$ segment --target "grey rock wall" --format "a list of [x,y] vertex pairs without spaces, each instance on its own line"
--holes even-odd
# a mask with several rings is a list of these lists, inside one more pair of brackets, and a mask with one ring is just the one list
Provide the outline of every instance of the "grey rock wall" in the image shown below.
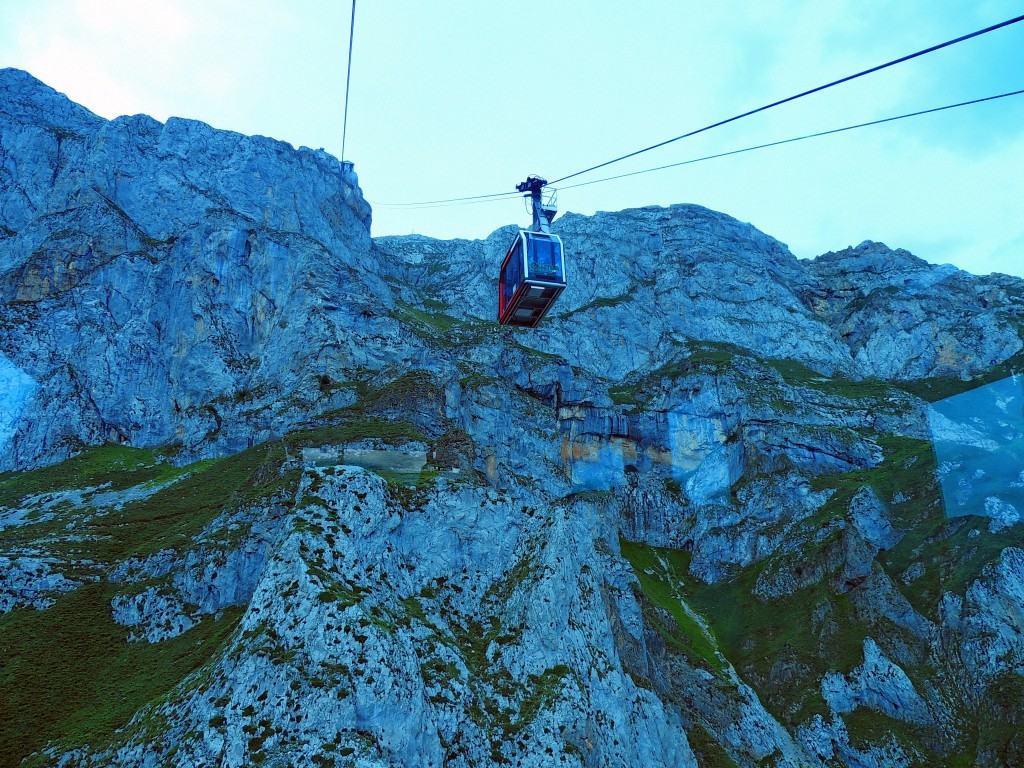
[[[692,766],[713,760],[745,766],[904,766],[949,759],[971,745],[981,765],[1001,765],[1021,751],[1002,729],[1015,724],[1024,602],[1019,518],[1004,513],[997,526],[944,520],[927,447],[936,417],[905,380],[960,381],[1015,360],[1023,345],[1024,280],[1000,275],[978,277],[872,242],[801,262],[782,243],[729,216],[692,205],[560,217],[553,226],[566,242],[570,285],[543,326],[531,332],[498,327],[493,320],[497,268],[514,226],[477,241],[370,236],[370,214],[352,168],[320,152],[172,118],[164,125],[142,115],[103,121],[20,71],[0,69],[0,471],[39,468],[106,442],[162,448],[180,464],[267,443],[285,454],[263,470],[274,480],[301,474],[298,487],[251,500],[240,490],[215,521],[187,540],[115,562],[82,560],[80,532],[99,511],[130,510],[170,485],[72,488],[0,499],[0,613],[46,608],[88,580],[110,586],[109,612],[136,648],[189,638],[197,625],[237,611],[243,618],[209,663],[144,708],[104,747],[49,746],[41,764],[242,766],[250,764]],[[413,481],[350,466],[343,457],[366,451],[425,455],[435,475]],[[301,430],[304,452],[278,440]],[[945,435],[968,435],[964,425],[944,424]]]
[[[426,299],[475,328],[492,319],[496,269],[513,229],[503,228],[484,241],[437,241],[422,237],[369,239],[370,212],[352,171],[323,152],[214,129],[200,122],[172,118],[164,125],[142,115],[104,121],[20,71],[3,70],[0,106],[0,171],[5,192],[0,203],[0,354],[6,382],[0,389],[0,470],[64,458],[83,444],[126,442],[136,445],[182,444],[185,458],[233,451],[284,432],[312,414],[343,404],[345,390],[331,387],[393,366],[451,370],[452,356],[403,330],[404,302],[417,311]],[[693,205],[581,216],[566,213],[554,225],[567,244],[570,285],[548,323],[529,335],[528,345],[610,383],[673,363],[693,340],[739,345],[761,357],[796,359],[827,375],[904,377],[970,373],[1006,359],[1022,348],[1015,323],[1024,310],[1020,280],[1005,277],[979,278],[874,243],[800,263],[781,243],[723,214]],[[508,334],[478,333],[459,354],[516,379],[531,375],[525,361],[506,360]]]

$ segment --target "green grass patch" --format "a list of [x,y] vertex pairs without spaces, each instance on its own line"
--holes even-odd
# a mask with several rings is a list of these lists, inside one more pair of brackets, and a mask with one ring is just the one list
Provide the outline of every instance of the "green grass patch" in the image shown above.
[[26,496],[57,491],[108,485],[113,490],[121,490],[146,482],[158,483],[174,477],[181,471],[172,465],[159,461],[154,451],[119,445],[106,445],[87,449],[78,455],[57,464],[17,473],[6,473],[0,480],[0,506],[15,507]]
[[936,402],[1001,380],[1024,371],[1024,349],[1004,361],[964,380],[957,376],[947,376],[908,380],[901,380],[893,383],[901,388],[929,402]]
[[541,361],[550,362],[563,361],[562,357],[558,355],[540,350],[524,345],[518,341],[512,340],[509,345]]
[[[849,595],[832,595],[825,580],[787,597],[764,601],[754,594],[754,586],[762,569],[754,566],[737,579],[712,585],[700,585],[692,588],[691,601],[707,616],[726,656],[747,680],[760,692],[765,705],[785,723],[793,725],[817,713],[826,713],[826,706],[820,696],[819,681],[829,671],[847,672],[862,661],[862,644],[869,630],[856,622]],[[823,604],[830,605],[838,631],[827,643],[827,652],[820,647],[818,637],[812,628],[814,611]],[[790,678],[778,679],[775,664],[783,660],[793,669]]]
[[329,425],[294,431],[285,438],[285,442],[292,447],[318,447],[324,445],[338,445],[368,438],[378,438],[389,444],[397,445],[410,441],[429,442],[429,438],[413,425],[404,421],[391,421],[379,418],[355,416],[337,425]]
[[931,441],[892,435],[876,435],[876,442],[882,448],[883,460],[876,466],[843,473],[820,475],[810,480],[814,490],[833,489],[837,491],[826,505],[826,510],[844,510],[855,492],[864,485],[870,487],[883,502],[888,504],[899,494],[907,500],[893,505],[898,519],[909,525],[919,511],[940,503],[941,492],[934,475],[937,465],[934,450]]
[[477,390],[487,386],[498,385],[505,382],[498,377],[478,370],[472,372],[460,379],[460,386],[465,390]]
[[689,567],[690,553],[669,549],[652,547],[623,540],[619,543],[623,554],[633,567],[644,595],[654,604],[670,613],[675,622],[678,632],[669,631],[658,622],[654,623],[669,647],[690,657],[696,656],[721,675],[727,674],[727,667],[717,654],[717,642],[694,618],[687,610],[682,601],[683,581]]
[[293,444],[312,445],[345,442],[366,438],[379,438],[393,444],[415,440],[428,442],[429,438],[417,427],[396,417],[412,411],[421,412],[425,409],[435,411],[438,424],[444,423],[443,406],[444,392],[431,372],[413,369],[379,386],[360,381],[353,388],[357,396],[357,401],[344,407],[324,413],[317,420],[317,425],[290,433],[285,439]]
[[624,383],[612,386],[608,390],[608,394],[615,405],[642,405],[648,398],[640,397],[639,392],[641,386],[640,381],[628,384]]
[[431,484],[436,479],[438,472],[433,470],[405,471],[378,469],[370,470],[387,481],[390,486],[395,486],[401,488],[420,488]]
[[491,616],[485,622],[472,619],[468,620],[464,626],[452,623],[451,629],[454,645],[462,655],[467,668],[475,678],[487,679],[488,670],[491,665],[491,661],[487,656],[487,650],[492,642],[502,634],[502,625],[499,618]]
[[[269,443],[217,460],[199,462],[182,468],[128,464],[119,471],[104,463],[103,476],[115,488],[162,482],[168,478],[179,478],[176,482],[142,499],[125,504],[122,508],[98,513],[93,509],[72,507],[61,510],[54,518],[9,528],[0,533],[0,546],[8,550],[43,545],[47,551],[61,555],[71,561],[89,561],[112,565],[131,557],[143,557],[165,548],[182,550],[192,545],[194,538],[219,515],[254,501],[274,494],[297,482],[300,473],[296,469],[282,476],[280,469],[284,459],[284,449],[280,443]],[[43,486],[38,475],[31,480],[33,492],[50,492],[68,484],[57,465],[51,469],[54,484]],[[97,474],[81,472],[74,479],[72,487]],[[73,575],[76,567],[71,563],[68,572]],[[63,463],[78,463],[78,458]]]
[[828,377],[793,359],[766,359],[743,347],[731,343],[702,341],[691,341],[685,344],[686,355],[664,365],[639,378],[630,378],[609,388],[609,395],[615,404],[643,407],[651,398],[651,393],[664,379],[673,380],[689,375],[708,374],[715,375],[742,368],[743,374],[737,381],[739,385],[768,399],[777,410],[793,411],[793,404],[787,401],[785,391],[778,383],[776,372],[787,386],[812,388],[845,399],[868,399],[891,401],[894,394],[902,394],[902,390],[890,383],[877,379],[852,380],[840,376]]
[[398,308],[396,315],[398,319],[422,329],[438,333],[446,333],[460,325],[462,321],[452,316],[437,311],[431,312],[414,306],[400,300],[396,302]]
[[195,537],[218,516],[257,499],[268,497],[298,482],[299,470],[294,470],[283,477],[279,471],[284,459],[283,448],[278,444],[271,443],[248,449],[237,454],[204,464],[202,470],[190,474],[178,482],[144,499],[95,518],[83,527],[82,533],[95,539],[81,543],[82,551],[74,554],[103,562],[118,562],[131,556],[142,557],[166,548],[181,550],[191,545]]
[[687,352],[685,357],[663,365],[642,377],[630,376],[624,381],[609,388],[608,395],[616,405],[636,405],[635,412],[643,408],[652,397],[650,391],[666,379],[673,380],[684,376],[702,373],[718,373],[729,369],[737,355],[753,356],[748,350],[733,344],[701,341],[685,344]]
[[874,746],[883,746],[889,742],[890,737],[894,738],[912,754],[915,752],[927,754],[931,751],[923,748],[912,725],[896,719],[870,708],[861,706],[842,716],[850,738],[850,743],[855,749],[864,750]]
[[[69,507],[55,510],[57,514],[0,531],[0,544],[6,551],[40,546],[71,561],[66,573],[75,575],[75,562],[86,561],[112,565],[130,557],[143,557],[165,548],[181,550],[191,546],[196,536],[220,515],[295,487],[302,470],[294,469],[282,474],[286,448],[339,444],[370,437],[396,443],[414,440],[428,442],[428,438],[409,423],[356,417],[344,424],[294,432],[282,440],[264,444],[221,459],[201,461],[181,468],[155,461],[152,452],[115,446],[94,449],[52,467],[11,475],[2,480],[2,491],[13,505],[27,495],[101,484],[121,490],[138,485],[151,486],[173,480],[177,481],[119,509],[98,512],[91,508]],[[419,489],[435,479],[430,472],[417,474],[410,484]],[[402,484],[409,484],[409,478],[402,478]]]
[[[736,345],[704,341],[686,343],[688,355],[668,363],[643,376],[632,374],[623,381],[609,387],[608,394],[614,404],[620,406],[632,406],[627,415],[636,414],[651,407],[651,403],[665,388],[665,383],[689,376],[715,376],[731,374],[733,381],[746,392],[750,405],[767,406],[780,415],[804,410],[803,397],[789,388],[810,388],[835,397],[851,400],[873,400],[871,407],[890,412],[900,412],[909,406],[909,398],[901,390],[886,382],[876,379],[852,380],[841,377],[826,377],[794,359],[760,359],[752,352]],[[865,408],[862,402],[850,407]]]
[[398,500],[402,507],[409,510],[416,509],[425,501],[437,478],[441,474],[437,470],[425,469],[418,472],[405,472],[373,469],[373,471],[386,481],[391,495]]
[[187,465],[180,466],[166,465],[161,465],[167,468],[161,475],[151,480],[143,482],[140,486],[146,489],[153,489],[165,484],[173,482],[186,475],[194,474],[202,472],[208,469],[216,463],[216,459],[206,459]]
[[88,745],[97,750],[110,743],[115,730],[126,725],[139,709],[169,692],[192,672],[208,662],[223,645],[243,613],[241,608],[227,609],[218,621],[208,617],[184,634],[158,644],[128,642],[128,629],[113,622],[109,605],[116,587],[97,582],[60,597],[54,606],[46,610],[18,609],[0,618],[0,640],[4,661],[0,671],[0,765],[14,766],[52,740],[57,740],[62,750]]
[[398,299],[393,316],[423,339],[450,347],[479,343],[492,334],[502,330],[497,323],[478,320],[462,320],[440,311],[427,311],[449,309],[448,305],[429,300],[423,302],[423,309]]
[[361,399],[361,405],[365,408],[377,407],[382,408],[406,403],[411,400],[425,399],[437,402],[443,402],[443,393],[432,374],[422,370],[411,370],[379,387],[370,389]]
[[917,611],[933,619],[937,617],[938,602],[944,592],[950,592],[963,596],[972,583],[981,575],[985,567],[997,561],[1006,547],[1024,548],[1024,533],[1018,525],[993,534],[988,531],[989,518],[973,516],[946,518],[940,507],[908,531],[898,545],[891,550],[880,555],[880,560],[888,572],[895,575],[901,574],[912,564],[920,564],[922,574],[902,590]]
[[754,358],[754,353],[747,349],[738,345],[724,342],[700,341],[695,341],[688,344],[689,356],[685,359],[690,367],[702,367],[721,368],[728,367],[736,356],[747,356]]
[[731,759],[716,739],[701,724],[695,724],[687,733],[687,738],[696,758],[698,766],[702,768],[738,768],[737,764]]
[[[862,661],[862,646],[867,630],[856,623],[848,595],[833,595],[825,580],[785,598],[763,600],[754,594],[754,584],[771,561],[764,561],[742,570],[736,578],[708,585],[694,578],[675,580],[674,588],[708,623],[713,636],[709,638],[695,623],[677,624],[679,632],[690,639],[689,643],[665,641],[669,646],[711,663],[716,647],[758,692],[767,708],[785,724],[795,725],[816,713],[826,713],[827,709],[820,695],[818,680],[828,671],[848,671]],[[689,561],[689,553],[621,540],[619,546],[638,572],[653,571],[655,576],[666,573],[666,567],[659,563],[668,563],[669,573],[685,574]],[[828,603],[839,631],[828,643],[827,654],[823,653],[812,627],[812,614],[821,603]],[[677,618],[663,587],[653,586],[641,579],[642,588],[651,601],[662,600],[665,608]],[[781,659],[787,660],[791,671],[782,685],[776,665]],[[716,659],[714,669],[722,669],[721,662]]]
[[504,605],[517,592],[521,591],[527,582],[536,582],[540,576],[536,556],[533,552],[529,552],[518,559],[513,567],[500,578],[491,584],[486,591],[483,600],[488,601],[496,601],[499,607]]
[[[935,619],[941,593],[949,591],[962,595],[987,565],[997,560],[1004,548],[1011,546],[1024,546],[1024,531],[1021,526],[1014,526],[994,534],[988,531],[989,519],[973,516],[947,518],[936,476],[937,462],[931,441],[888,435],[877,438],[884,452],[883,462],[875,467],[841,474],[821,476],[811,481],[814,489],[832,488],[837,491],[815,516],[801,524],[803,528],[812,529],[825,519],[844,514],[853,495],[863,486],[870,487],[889,510],[892,524],[901,532],[902,538],[892,549],[879,554],[879,562],[894,579],[915,563],[923,570],[919,577],[901,590],[918,613]],[[972,530],[980,530],[980,535],[971,535]]]
[[505,732],[508,737],[519,733],[530,726],[542,710],[558,697],[562,689],[565,678],[571,673],[568,666],[560,664],[547,669],[540,675],[529,675],[527,693],[519,703],[518,707],[519,717],[510,723],[510,727]]
[[735,358],[739,356],[754,358],[753,353],[742,347],[728,343],[704,341],[687,343],[687,354],[684,358],[660,366],[645,377],[646,382],[656,382],[662,379],[674,379],[687,375],[699,373],[719,373],[731,368]]
[[860,380],[848,379],[842,376],[828,377],[817,372],[800,362],[790,359],[768,359],[764,361],[780,374],[785,382],[791,386],[808,387],[847,399],[879,399],[892,396],[898,390],[890,383],[879,379],[871,378]]

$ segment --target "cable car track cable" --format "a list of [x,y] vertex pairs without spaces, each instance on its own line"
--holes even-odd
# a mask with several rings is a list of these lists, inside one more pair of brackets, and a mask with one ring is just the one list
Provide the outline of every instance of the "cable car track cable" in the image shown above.
[[344,162],[345,154],[345,147],[347,128],[347,120],[349,97],[352,61],[355,17],[356,0],[352,0],[352,6],[350,26],[350,33],[345,95],[343,123],[343,133],[341,149],[341,162]]
[[[1024,20],[1024,14],[976,31],[904,56],[758,108],[726,119],[591,167],[548,182],[549,186],[612,164],[620,161],[738,120],[743,118],[824,90],[895,65],[1011,25]],[[424,201],[397,203],[374,203],[380,207],[397,208],[444,207],[450,204],[458,204],[493,199],[519,197],[519,192],[497,192],[489,194],[466,196]],[[354,22],[354,1],[353,3],[353,24]],[[950,105],[947,109],[959,105]]]
[[517,191],[470,196],[416,202],[400,203],[375,203],[375,205],[383,207],[402,208],[430,207],[437,204],[469,202],[472,201],[483,201],[490,198],[513,197],[519,197],[522,195]]
[[550,186],[666,145],[707,131],[801,98],[853,80],[924,55],[997,30],[1024,20],[1024,14],[982,29],[901,57],[794,95],[666,140],[548,182]]
[[[978,104],[1024,94],[1024,89],[889,117],[766,143],[664,165],[560,187],[561,191],[682,166],[710,160],[839,133],[900,120]],[[380,207],[393,207],[402,206],[405,210],[410,210],[495,202],[521,197],[518,191],[491,195],[401,204],[373,203]]]
[[393,204],[368,202],[375,208],[384,208],[397,211],[425,209],[487,203],[503,202],[507,200],[518,200],[522,198],[522,194],[518,192],[512,192],[500,197],[495,195],[479,199],[475,198],[459,200],[439,201],[416,203]]
[[701,157],[665,165],[560,187],[561,191],[667,169],[772,147],[876,125],[957,108],[1024,94],[1024,89],[928,109],[814,133]]

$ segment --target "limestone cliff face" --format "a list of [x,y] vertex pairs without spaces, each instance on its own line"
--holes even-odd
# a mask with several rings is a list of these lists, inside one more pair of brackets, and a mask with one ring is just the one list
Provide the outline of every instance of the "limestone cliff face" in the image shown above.
[[1000,363],[1020,350],[1019,326],[1022,313],[1019,279],[998,274],[982,278],[959,271],[949,265],[936,267],[901,249],[893,251],[880,243],[867,242],[837,253],[828,253],[807,264],[809,271],[828,287],[825,295],[816,297],[816,309],[842,335],[865,374],[888,378],[919,378],[937,375],[960,376]]
[[[425,297],[449,306],[448,314],[462,321],[492,320],[495,268],[511,231],[501,230],[484,242],[384,238],[370,245],[369,214],[353,173],[325,153],[213,129],[196,121],[172,119],[163,125],[142,115],[104,121],[17,70],[4,70],[0,154],[4,192],[0,205],[0,295],[4,299],[0,364],[6,372],[2,469],[65,458],[80,446],[108,441],[150,446],[181,443],[190,457],[230,451],[264,440],[345,399],[329,385],[392,366],[441,367],[428,346],[404,332],[398,300],[420,309]],[[903,378],[975,372],[1010,356],[1022,346],[1010,314],[1021,312],[1019,280],[975,277],[874,245],[800,264],[780,243],[745,224],[694,205],[559,218],[555,229],[569,242],[571,285],[549,323],[530,337],[530,345],[611,382],[670,363],[694,340],[736,344],[764,357],[796,359],[826,374]],[[507,345],[501,333],[474,346],[491,364]]]
[[[694,205],[557,218],[568,253],[570,286],[541,328],[525,332],[494,323],[496,271],[514,227],[477,242],[370,236],[370,214],[351,168],[320,152],[176,119],[99,119],[20,71],[0,70],[0,471],[0,524],[0,634],[19,670],[3,690],[0,720],[11,723],[0,762],[61,765],[658,766],[875,766],[941,764],[968,753],[981,765],[1006,765],[1024,754],[1020,737],[1024,538],[1012,497],[974,477],[981,508],[947,519],[941,490],[955,460],[937,466],[933,439],[969,449],[968,467],[1014,442],[1011,393],[990,425],[959,423],[927,402],[1011,372],[1020,356],[1024,281],[1007,276],[975,277],[872,242],[805,262],[750,225]],[[53,635],[76,651],[53,659],[30,638]]]
[[143,115],[103,121],[19,71],[4,70],[0,121],[3,197],[0,248],[0,294],[4,302],[0,351],[26,382],[10,394],[2,426],[15,433],[5,441],[1,466],[9,468],[67,456],[82,445],[112,441],[151,446],[180,442],[191,452],[211,455],[240,448],[288,428],[306,411],[308,394],[317,392],[307,361],[325,358],[324,372],[364,358],[362,307],[379,306],[384,288],[375,274],[362,271],[369,248],[369,208],[361,199],[354,175],[330,156],[269,139],[222,132],[198,122],[172,119],[165,126]]

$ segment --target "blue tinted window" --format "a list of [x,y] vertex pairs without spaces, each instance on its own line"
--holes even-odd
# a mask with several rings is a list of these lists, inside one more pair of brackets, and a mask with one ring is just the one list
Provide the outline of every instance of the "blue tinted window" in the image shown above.
[[564,280],[561,268],[561,247],[558,240],[542,235],[531,233],[527,233],[528,249],[528,273],[530,278],[555,280],[560,282]]

